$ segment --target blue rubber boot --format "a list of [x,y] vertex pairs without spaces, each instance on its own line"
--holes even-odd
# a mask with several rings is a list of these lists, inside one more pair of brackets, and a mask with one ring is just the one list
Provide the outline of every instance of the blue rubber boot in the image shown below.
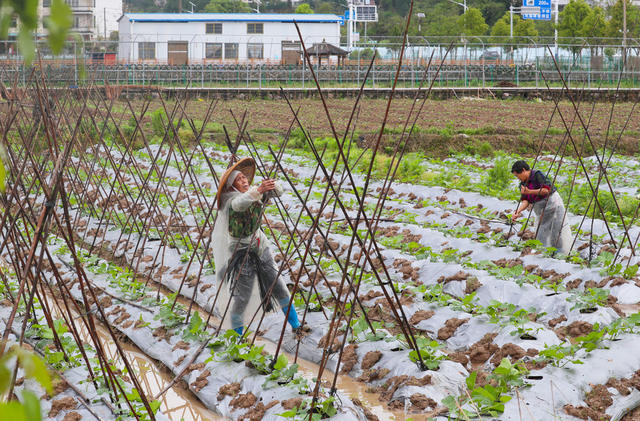
[[234,314],[232,313],[230,317],[231,321],[231,325],[234,326],[233,329],[235,331],[240,335],[244,334],[243,333],[243,319],[242,314]]
[[297,312],[293,306],[289,310],[289,298],[283,298],[279,303],[281,307],[283,312],[287,318],[288,322],[294,330],[300,327],[300,322],[298,318]]

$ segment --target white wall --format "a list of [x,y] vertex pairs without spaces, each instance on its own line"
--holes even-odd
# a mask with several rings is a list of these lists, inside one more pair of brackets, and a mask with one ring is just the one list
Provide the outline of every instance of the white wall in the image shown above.
[[[205,46],[206,42],[227,43],[239,43],[238,61],[243,62],[247,60],[247,43],[264,43],[264,61],[279,62],[281,58],[281,41],[298,41],[299,37],[293,23],[273,22],[263,22],[264,34],[247,34],[247,22],[223,22],[223,34],[205,34],[205,22],[178,22],[174,23],[158,22],[130,22],[125,15],[120,21],[120,33],[119,60],[138,61],[138,42],[156,42],[156,62],[164,63],[168,60],[167,47],[167,41],[189,41],[189,63],[220,63],[219,59],[205,59]],[[340,23],[305,23],[298,23],[307,48],[324,40],[329,43],[338,46],[340,42]]]

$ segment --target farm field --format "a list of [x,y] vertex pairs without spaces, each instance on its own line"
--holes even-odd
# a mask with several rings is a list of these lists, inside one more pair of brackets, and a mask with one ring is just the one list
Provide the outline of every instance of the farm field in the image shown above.
[[[19,342],[45,363],[54,384],[52,390],[22,359],[6,361],[12,390],[18,395],[29,389],[39,398],[44,419],[172,419],[307,419],[370,420],[376,419],[631,420],[640,399],[640,354],[630,351],[640,347],[640,263],[636,249],[640,231],[637,212],[640,207],[640,124],[634,104],[583,103],[579,107],[586,131],[570,102],[562,102],[557,112],[553,103],[487,100],[427,101],[408,140],[403,128],[413,102],[396,100],[386,120],[384,100],[365,100],[349,126],[353,100],[332,99],[327,103],[341,144],[336,141],[318,100],[302,100],[290,109],[285,101],[107,100],[93,95],[83,99],[62,96],[45,112],[8,101],[1,116],[7,177],[0,221],[0,326],[8,349]],[[271,174],[284,186],[284,195],[265,206],[262,225],[297,312],[312,331],[298,336],[285,324],[282,314],[256,312],[244,338],[227,328],[225,285],[217,284],[212,255],[217,182],[234,157],[230,149],[238,141],[237,157],[254,156],[259,180]],[[573,232],[571,253],[561,254],[535,239],[535,214],[511,221],[520,196],[511,163],[524,158],[551,177],[568,209],[566,218]],[[377,133],[385,123],[380,147],[376,150]]]

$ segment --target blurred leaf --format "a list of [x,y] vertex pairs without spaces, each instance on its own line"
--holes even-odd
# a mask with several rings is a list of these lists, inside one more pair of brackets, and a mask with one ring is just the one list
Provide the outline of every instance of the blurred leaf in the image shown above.
[[58,54],[62,51],[68,30],[71,26],[72,22],[71,8],[62,0],[53,0],[51,4],[51,13],[45,23],[48,30],[48,38],[50,47],[54,54]]
[[0,420],[23,421],[33,421],[27,419],[25,411],[21,403],[16,401],[12,401],[7,403],[0,403]]
[[39,400],[34,393],[28,390],[24,390],[22,393],[22,401],[25,415],[27,420],[32,421],[39,421],[42,419],[41,414],[40,404]]
[[4,393],[9,388],[11,376],[11,373],[8,368],[3,365],[0,365],[0,394]]
[[24,27],[22,27],[19,32],[18,37],[18,49],[22,54],[24,58],[25,64],[29,65],[33,60],[35,53],[35,45],[31,31],[28,30]]
[[40,385],[46,389],[50,393],[52,389],[51,379],[46,366],[42,359],[40,359],[37,355],[25,350],[18,348],[17,353],[20,363],[25,372],[26,377],[33,378],[40,383]]

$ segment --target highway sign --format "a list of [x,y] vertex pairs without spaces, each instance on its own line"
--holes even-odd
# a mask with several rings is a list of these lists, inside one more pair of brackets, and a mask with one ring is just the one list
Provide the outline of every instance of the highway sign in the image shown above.
[[523,0],[523,5],[521,8],[522,19],[543,20],[551,20],[551,0]]

